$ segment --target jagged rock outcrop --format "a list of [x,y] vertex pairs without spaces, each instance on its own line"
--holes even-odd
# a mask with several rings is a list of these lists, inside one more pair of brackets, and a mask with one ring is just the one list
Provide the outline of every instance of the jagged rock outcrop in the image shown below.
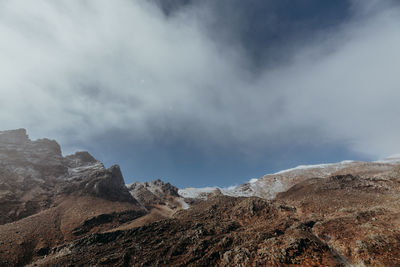
[[68,167],[73,168],[77,168],[85,166],[92,166],[98,163],[99,163],[95,158],[86,151],[82,151],[78,152],[74,153],[76,154],[66,156],[65,158],[66,164],[67,162]]
[[69,175],[65,178],[68,182],[59,185],[58,190],[60,193],[77,195],[91,195],[113,201],[128,202],[137,203],[136,199],[132,197],[125,185],[123,177],[119,166],[115,165],[106,170],[101,163],[97,162],[95,164],[80,166],[69,170]]
[[119,166],[114,166],[107,169],[87,152],[79,152],[71,156],[63,157],[58,143],[54,140],[44,139],[31,141],[23,128],[18,130],[0,131],[0,224],[15,221],[49,208],[57,197],[62,194],[85,195],[90,195],[114,201],[124,201],[137,203],[126,188]]
[[2,224],[23,218],[44,209],[50,207],[54,193],[53,189],[57,182],[57,178],[67,174],[68,168],[64,163],[60,147],[55,141],[44,139],[33,141],[29,139],[24,129],[20,129],[13,131],[6,131],[0,132],[0,224]]
[[129,191],[134,198],[141,204],[145,207],[150,209],[156,205],[166,205],[171,208],[175,208],[182,205],[183,200],[178,193],[178,188],[177,188],[169,183],[165,183],[159,179],[149,182],[136,182],[131,184],[127,186]]
[[47,139],[40,139],[33,142],[29,139],[25,129],[18,129],[20,130],[8,131],[0,131],[0,165],[2,169],[13,172],[18,176],[16,181],[20,183],[27,179],[32,179],[41,182],[64,175],[67,171],[67,166],[65,166],[60,147],[56,141]]

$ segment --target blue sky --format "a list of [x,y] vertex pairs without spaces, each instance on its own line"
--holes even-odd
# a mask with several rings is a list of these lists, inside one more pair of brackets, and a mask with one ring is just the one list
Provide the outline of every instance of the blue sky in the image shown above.
[[122,167],[127,182],[140,181],[146,181],[157,178],[168,181],[181,187],[228,186],[242,183],[254,178],[260,177],[267,173],[271,173],[303,164],[313,164],[335,162],[347,159],[366,160],[370,158],[349,151],[345,145],[334,143],[316,143],[312,142],[299,144],[294,141],[283,145],[274,145],[273,140],[268,144],[260,144],[261,147],[245,153],[240,146],[234,146],[227,148],[207,148],[207,152],[203,149],[178,140],[173,143],[166,143],[139,144],[121,139],[111,141],[109,137],[100,138],[98,143],[89,149],[96,157],[102,159],[107,165],[118,164]]
[[0,123],[2,129],[27,128],[32,138],[50,137],[59,141],[65,154],[80,150],[87,150],[107,165],[120,164],[127,182],[152,180],[160,178],[181,187],[192,186],[228,186],[245,182],[251,178],[299,165],[335,162],[343,160],[374,160],[400,151],[400,126],[395,123],[399,113],[400,81],[397,71],[400,67],[400,10],[396,1],[354,0],[323,1],[317,0],[211,0],[95,1],[39,0],[32,3],[13,1],[0,3],[0,92],[4,97],[0,99]]

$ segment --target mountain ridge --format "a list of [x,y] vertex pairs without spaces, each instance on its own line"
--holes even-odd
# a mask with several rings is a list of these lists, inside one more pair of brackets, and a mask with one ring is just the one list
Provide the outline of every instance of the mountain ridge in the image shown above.
[[87,152],[80,152],[64,157],[57,142],[49,139],[30,140],[24,129],[0,132],[0,266],[68,266],[73,265],[126,266],[258,266],[327,265],[331,266],[372,265],[394,266],[400,264],[400,206],[393,203],[400,203],[400,164],[395,157],[375,162],[358,162],[348,161],[336,164],[304,166],[270,174],[236,187],[225,189],[214,188],[183,190],[163,181],[137,182],[126,186],[121,170],[117,165],[107,168]]
[[278,193],[286,191],[295,184],[303,181],[312,177],[322,177],[326,178],[333,175],[344,173],[362,174],[360,172],[377,175],[391,170],[396,165],[400,163],[400,155],[393,155],[383,159],[369,162],[346,160],[335,163],[300,165],[296,167],[283,170],[271,174],[267,174],[259,178],[254,178],[247,182],[237,186],[223,187],[209,187],[197,188],[191,187],[179,189],[180,194],[188,198],[206,198],[208,194],[223,194],[229,196],[240,196],[249,197],[254,196],[269,199],[273,199]]

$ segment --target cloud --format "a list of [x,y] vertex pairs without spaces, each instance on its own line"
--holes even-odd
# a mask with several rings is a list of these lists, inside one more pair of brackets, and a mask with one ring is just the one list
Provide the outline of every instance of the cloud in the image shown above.
[[198,9],[194,6],[179,10],[168,16],[150,2],[121,0],[73,1],[61,1],[39,0],[34,2],[4,1],[0,3],[0,94],[0,124],[3,129],[26,127],[34,137],[51,136],[70,146],[76,142],[89,142],[93,137],[112,131],[123,132],[133,140],[184,140],[201,148],[238,145],[249,152],[269,144],[319,142],[329,141],[348,144],[349,148],[357,152],[377,156],[400,151],[400,127],[395,123],[400,110],[396,102],[400,96],[398,74],[400,37],[398,8],[383,8],[368,16],[360,15],[370,9],[356,1],[354,6],[356,17],[337,31],[321,34],[300,47],[289,62],[254,73],[249,59],[240,44],[231,45],[215,39],[203,20],[208,18],[207,8]]
[[[287,94],[286,99],[290,99],[288,105],[289,117],[303,124],[319,125],[325,132],[326,136],[336,140],[349,140],[351,150],[375,156],[382,156],[395,153],[400,149],[399,141],[400,127],[394,123],[400,111],[399,107],[396,103],[400,96],[398,85],[400,81],[396,71],[400,66],[400,53],[396,50],[400,43],[400,14],[398,8],[382,11],[367,20],[357,21],[349,25],[338,35],[332,36],[338,40],[330,38],[315,46],[311,46],[291,67],[294,72],[290,75],[289,84],[284,85]],[[338,43],[332,48],[333,52],[326,55],[314,55],[316,51],[323,51],[330,47],[330,43]],[[287,75],[281,72],[282,77]]]

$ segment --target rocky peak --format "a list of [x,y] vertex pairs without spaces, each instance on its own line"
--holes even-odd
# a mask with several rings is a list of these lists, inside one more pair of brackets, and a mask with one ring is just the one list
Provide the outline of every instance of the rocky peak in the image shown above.
[[89,177],[80,183],[82,192],[113,201],[130,202],[136,202],[136,201],[129,192],[126,186],[119,165],[114,165],[108,169],[104,169],[100,171],[94,171],[89,174]]
[[136,182],[129,185],[128,184],[128,189],[132,191],[139,190],[137,189],[143,188],[160,197],[162,197],[168,195],[179,197],[178,190],[179,189],[169,183],[164,183],[162,180],[158,179],[150,182]]
[[84,166],[91,165],[98,163],[98,161],[91,155],[86,151],[82,151],[80,152],[76,152],[75,154],[64,157],[67,163],[70,168],[75,168]]
[[173,206],[176,199],[180,198],[178,192],[178,188],[177,188],[169,183],[165,183],[159,179],[149,182],[136,182],[131,184],[127,186],[129,191],[133,197],[139,201],[143,206],[148,207],[152,206],[156,204],[169,204]]
[[120,168],[116,166],[106,169],[102,163],[98,161],[87,152],[79,152],[63,158],[60,145],[56,141],[47,139],[30,140],[25,129],[0,131],[0,203],[7,208],[8,215],[0,208],[0,224],[29,216],[49,207],[56,197],[61,197],[70,195],[79,196],[92,196],[113,201],[137,203],[126,187]]
[[5,144],[22,144],[27,142],[30,141],[26,131],[26,129],[16,129],[18,130],[14,130],[0,131],[0,145]]
[[30,140],[25,129],[17,129],[19,130],[0,131],[0,167],[11,172],[16,172],[20,182],[23,182],[27,179],[41,181],[59,177],[66,174],[67,170],[62,155],[60,146],[56,141],[47,139],[41,139],[34,141]]
[[31,150],[35,151],[38,155],[38,153],[45,154],[48,156],[62,157],[62,153],[61,148],[57,141],[45,138],[43,139],[39,139],[35,141],[31,142]]
[[52,156],[61,157],[61,148],[59,144],[54,140],[46,139],[46,138],[33,141],[30,139],[25,129],[18,129],[15,130],[0,131],[0,149],[2,150],[19,151],[23,152],[28,157],[30,153],[35,154],[41,154],[45,153]]

